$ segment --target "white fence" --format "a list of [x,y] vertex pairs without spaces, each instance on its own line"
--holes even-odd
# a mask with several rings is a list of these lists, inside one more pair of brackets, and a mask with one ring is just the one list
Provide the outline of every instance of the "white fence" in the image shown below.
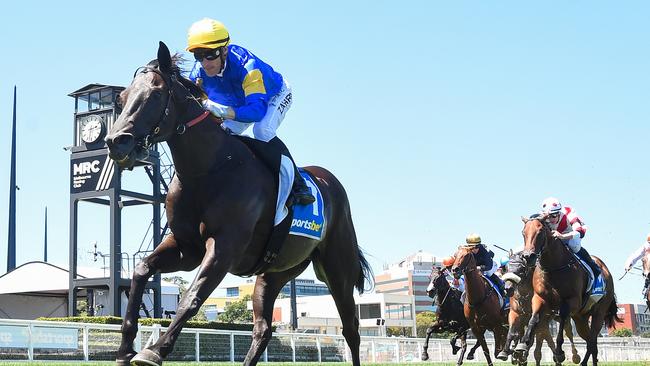
[[[121,336],[119,325],[103,325],[83,323],[66,323],[0,319],[0,360],[62,360],[97,361],[114,360]],[[251,343],[251,332],[198,329],[184,329],[178,339],[173,352],[166,358],[171,361],[221,361],[242,362]],[[349,351],[342,336],[275,333],[262,358],[264,362],[341,362],[350,360]],[[361,337],[361,362],[391,363],[419,361],[424,341],[418,338]],[[636,338],[599,338],[599,361],[629,361],[650,360],[650,339]],[[428,352],[431,362],[456,360],[446,339],[434,339],[429,342]],[[141,326],[135,342],[136,350],[144,347],[165,332],[165,328],[154,326]],[[543,347],[543,360],[547,362],[552,360],[550,349]],[[577,344],[580,355],[584,355],[585,343],[579,340]],[[572,354],[567,343],[563,346],[569,361]],[[480,362],[484,360],[479,348],[475,361]],[[469,340],[470,346],[475,341]]]

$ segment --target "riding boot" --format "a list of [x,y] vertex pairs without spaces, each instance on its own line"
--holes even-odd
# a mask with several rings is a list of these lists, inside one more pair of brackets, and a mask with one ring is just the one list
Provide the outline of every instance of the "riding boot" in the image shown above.
[[507,297],[504,284],[502,280],[495,274],[497,273],[493,273],[490,277],[490,279],[498,288],[500,293],[504,298]]
[[276,136],[268,141],[267,144],[271,145],[277,151],[281,151],[281,154],[289,158],[294,166],[294,179],[292,185],[292,192],[287,202],[287,206],[291,206],[292,204],[303,205],[310,204],[316,200],[307,186],[303,177],[300,175],[294,160],[285,144]]
[[582,248],[576,253],[578,257],[588,264],[591,269],[594,275],[594,282],[596,278],[597,279],[601,272],[599,266],[595,263],[593,259],[583,246]]
[[292,189],[292,193],[294,197],[294,203],[300,205],[308,205],[314,202],[315,198],[312,194],[311,190],[307,185],[305,180],[300,173],[297,166],[294,164],[295,172],[293,185]]

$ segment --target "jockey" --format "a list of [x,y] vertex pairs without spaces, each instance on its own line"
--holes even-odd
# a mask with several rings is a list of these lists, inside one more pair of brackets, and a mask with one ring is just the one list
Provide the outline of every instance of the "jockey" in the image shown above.
[[498,288],[503,297],[507,297],[504,283],[495,273],[499,266],[493,258],[494,257],[494,253],[481,243],[480,235],[472,233],[466,237],[466,246],[470,247],[477,263],[478,269],[482,272],[484,276],[489,278]]
[[[628,257],[625,263],[625,272],[628,272],[634,265],[637,261],[643,257],[646,253],[650,253],[650,233],[647,237],[645,243],[644,243]],[[646,276],[646,273],[643,274]]]
[[594,261],[587,251],[581,245],[581,239],[586,235],[586,228],[582,220],[571,207],[563,206],[556,198],[550,197],[542,201],[542,214],[547,215],[547,221],[553,232],[553,236],[559,239],[574,253],[582,260],[589,265],[594,275],[594,280],[597,279],[601,272],[599,267]]
[[192,52],[196,61],[189,75],[189,79],[201,86],[209,98],[203,102],[205,108],[218,117],[223,119],[222,127],[230,133],[239,135],[252,125],[255,139],[269,143],[269,147],[282,152],[292,163],[281,160],[288,166],[279,170],[286,180],[293,179],[293,201],[298,204],[311,204],[315,199],[298,170],[293,159],[284,145],[276,136],[276,132],[292,102],[291,88],[282,75],[245,48],[230,43],[229,33],[222,23],[212,19],[205,18],[192,24],[188,31],[188,42],[187,51]]

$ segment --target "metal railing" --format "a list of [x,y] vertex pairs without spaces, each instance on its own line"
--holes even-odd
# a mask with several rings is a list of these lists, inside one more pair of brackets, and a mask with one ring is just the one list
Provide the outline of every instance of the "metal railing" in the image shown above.
[[[6,360],[67,361],[110,361],[115,359],[121,337],[120,326],[83,323],[66,323],[0,319],[0,359]],[[188,328],[182,331],[171,354],[166,359],[172,361],[205,361],[242,362],[251,344],[251,332],[201,329]],[[350,362],[349,350],[342,336],[294,333],[275,333],[262,357],[263,362]],[[424,341],[419,338],[361,337],[360,356],[363,363],[393,363],[419,361]],[[628,338],[599,338],[599,361],[637,361],[650,359],[650,339],[632,337]],[[434,339],[429,342],[428,352],[430,361],[451,361],[457,358],[452,354],[448,339]],[[159,326],[140,326],[134,345],[137,351],[157,340],[167,329]],[[552,362],[552,354],[546,345],[543,349],[543,361]],[[584,355],[586,347],[584,341],[578,341],[577,346],[580,356]],[[475,362],[485,362],[480,348],[476,353]],[[564,348],[569,360],[572,354],[566,342]],[[494,345],[488,341],[492,353]],[[532,360],[532,350],[528,359]]]

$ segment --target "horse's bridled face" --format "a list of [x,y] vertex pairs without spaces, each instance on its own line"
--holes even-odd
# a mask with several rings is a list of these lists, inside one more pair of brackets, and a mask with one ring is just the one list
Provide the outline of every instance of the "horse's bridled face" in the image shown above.
[[107,135],[106,140],[111,158],[115,160],[121,168],[130,168],[140,159],[147,156],[147,138],[152,137],[163,117],[168,99],[164,81],[161,76],[153,72],[137,74],[131,85],[121,93],[119,101],[122,105],[122,112]]
[[461,277],[463,273],[463,270],[467,267],[469,259],[472,254],[471,250],[465,249],[460,249],[454,257],[456,258],[453,267],[452,265],[452,270],[453,276],[457,279]]
[[535,264],[535,260],[543,245],[544,234],[543,233],[544,226],[541,221],[533,219],[526,222],[522,232],[524,239],[524,250],[521,254],[529,267]]

